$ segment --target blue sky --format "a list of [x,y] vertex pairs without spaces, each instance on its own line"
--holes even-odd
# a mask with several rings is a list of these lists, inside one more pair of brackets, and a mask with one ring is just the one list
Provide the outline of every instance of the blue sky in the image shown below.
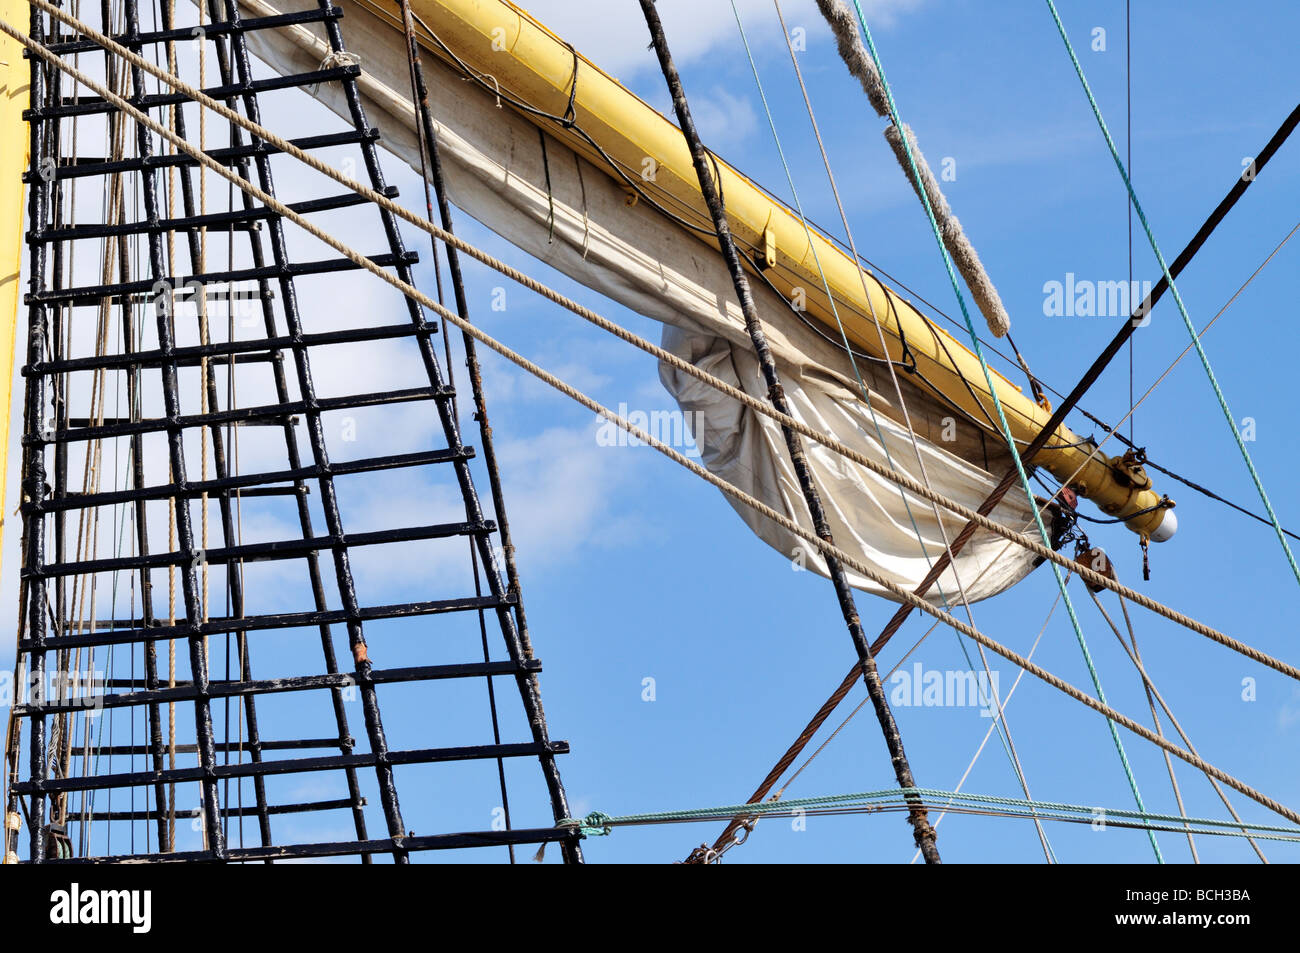
[[[552,734],[574,745],[560,763],[574,812],[638,813],[743,801],[854,660],[831,588],[758,542],[718,493],[647,448],[598,446],[593,415],[486,353],[483,365],[534,643],[545,664],[542,687]],[[1041,379],[1066,392],[1116,330],[1116,319],[1044,316],[1043,285],[1071,273],[1098,281],[1127,278],[1126,196],[1045,4],[881,0],[865,5],[900,110],[933,165],[952,156],[958,176],[944,188],[1007,304],[1016,341]],[[1300,11],[1283,2],[1264,3],[1242,18],[1220,3],[1138,1],[1133,4],[1133,180],[1167,258],[1171,260],[1294,104],[1293,42]],[[1179,536],[1151,550],[1153,580],[1143,585],[1136,537],[1119,526],[1089,533],[1113,555],[1124,582],[1285,660],[1297,658],[1290,606],[1296,584],[1271,530],[1158,475],[1156,487],[1178,500]],[[1300,689],[1281,676],[1136,608],[1132,611],[1147,668],[1202,755],[1287,805],[1300,802],[1292,752],[1300,731]],[[882,126],[845,70],[812,3],[788,0],[787,21],[808,31],[801,62],[860,251],[947,313],[959,315],[927,221],[881,137]],[[1289,475],[1299,461],[1287,399],[1299,251],[1290,243],[1238,299],[1204,341],[1237,420],[1255,419],[1251,451],[1284,526],[1300,524]],[[708,145],[780,196],[790,197],[727,2],[665,3],[665,25]],[[611,406],[669,410],[653,361],[513,286],[504,313],[488,307],[499,276],[473,265],[468,271],[472,315],[488,331]],[[1033,795],[1043,799],[1129,809],[1132,799],[1103,719],[1027,675],[1006,711]],[[1256,511],[1261,505],[1194,354],[1136,412],[1135,436],[1154,460]],[[1204,325],[1294,225],[1300,200],[1300,143],[1283,149],[1178,283],[1194,323]],[[909,862],[914,850],[902,815],[813,817],[797,832],[786,818],[766,821],[727,862]],[[742,13],[806,213],[836,235],[838,218],[770,2],[745,0]],[[548,0],[530,5],[537,16],[661,110],[669,104],[635,2],[620,0],[598,24],[574,2]],[[960,780],[990,724],[976,707],[896,707],[917,783],[946,790]],[[1063,1],[1060,10],[1121,151],[1126,147],[1124,3]],[[788,791],[789,798],[892,787],[888,755],[869,709],[850,723]],[[955,816],[942,821],[938,846],[947,862],[1042,862],[1034,827],[1019,820]],[[440,775],[402,797],[411,828],[485,827],[492,778]],[[1044,567],[1006,594],[974,606],[976,624],[996,639],[1026,652],[1041,629],[1057,585]],[[710,824],[624,828],[584,845],[593,862],[671,862],[721,829]],[[1141,683],[1082,587],[1070,589],[1111,703],[1147,724]],[[1151,862],[1151,848],[1141,832],[1057,824],[1046,831],[1064,862]],[[1134,381],[1140,395],[1189,342],[1185,327],[1168,298],[1134,339]],[[461,216],[461,234],[652,339],[659,328],[561,277]],[[1089,682],[1070,624],[1058,608],[1034,659],[1081,688]],[[1149,809],[1176,811],[1160,752],[1121,731]],[[487,720],[478,686],[472,694],[392,699],[405,718]],[[1129,407],[1128,357],[1118,359],[1082,403],[1101,418],[1116,421]],[[965,791],[1016,796],[1021,792],[996,738],[974,764]],[[509,766],[516,824],[546,822],[534,764]],[[930,670],[966,669],[956,634],[937,629],[908,659]],[[1176,765],[1188,814],[1221,818],[1224,809],[1203,777]],[[1239,839],[1201,837],[1197,843],[1204,861],[1245,861],[1255,856]],[[887,671],[930,625],[913,617],[879,660]],[[895,605],[863,595],[857,605],[869,633],[884,625]],[[5,539],[4,610],[12,618],[17,533]],[[1134,277],[1155,280],[1159,269],[1135,225]],[[419,182],[391,157],[386,168],[415,208]],[[1188,859],[1185,838],[1161,834],[1167,860]],[[1243,817],[1269,824],[1277,818],[1235,793]],[[1011,664],[991,659],[1004,693],[1017,674]],[[1294,846],[1264,845],[1271,860],[1296,860]],[[314,839],[331,833],[304,820],[295,832]],[[1095,27],[1106,30],[1106,50],[1089,49]],[[387,566],[394,588],[419,585]],[[407,496],[394,495],[387,508],[396,520]],[[1255,679],[1254,701],[1243,700],[1243,679]],[[654,679],[654,701],[643,701],[644,679]],[[866,696],[859,685],[842,713]]]

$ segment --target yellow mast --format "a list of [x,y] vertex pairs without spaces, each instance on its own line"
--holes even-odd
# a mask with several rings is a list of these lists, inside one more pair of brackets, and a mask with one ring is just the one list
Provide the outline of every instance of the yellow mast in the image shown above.
[[[0,36],[0,130],[5,130],[0,158],[0,222],[11,223],[0,229],[0,375],[4,376],[0,388],[0,554],[7,515],[10,509],[5,503],[12,384],[15,374],[15,344],[18,308],[21,295],[20,276],[23,244],[24,200],[25,190],[22,177],[28,166],[29,136],[23,113],[29,104],[30,72],[21,44],[7,36]],[[0,17],[11,23],[25,23],[29,16],[29,7],[25,0],[0,0]]]
[[[504,0],[412,0],[413,13],[443,41],[459,63],[425,35],[421,45],[458,68],[466,67],[507,94],[549,114],[563,115],[572,103],[581,126],[625,175],[683,218],[703,227],[696,236],[716,246],[688,150],[678,128],[517,6]],[[903,335],[919,369],[950,401],[987,430],[1002,436],[990,422],[997,418],[979,361],[972,352],[871,276],[864,282],[860,267],[836,244],[813,229],[811,242],[799,217],[720,158],[716,162],[731,228],[738,242],[766,259],[765,275],[786,298],[803,298],[809,315],[834,328],[834,316],[822,284],[823,273],[851,342],[866,352],[883,358],[873,314],[885,329],[888,358],[901,361]],[[1158,541],[1170,538],[1177,525],[1171,509],[1132,516],[1161,502],[1143,469],[1118,457],[1106,457],[1063,425],[1033,461],[1095,502],[1103,512],[1126,520],[1129,529]],[[994,386],[1013,434],[1023,447],[1048,423],[1051,414],[994,370]],[[600,168],[610,164],[576,133],[548,119],[528,117]],[[398,6],[390,0],[356,0],[400,29]],[[653,167],[652,181],[641,173]]]

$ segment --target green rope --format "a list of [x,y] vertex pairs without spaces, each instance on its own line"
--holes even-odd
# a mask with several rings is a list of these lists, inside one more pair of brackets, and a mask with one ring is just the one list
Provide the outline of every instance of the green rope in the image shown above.
[[1286,539],[1284,531],[1270,501],[1213,370],[1210,362],[1164,258],[1159,248],[1151,227],[1137,197],[1128,172],[1120,156],[1074,49],[1069,39],[1053,0],[1047,0],[1047,4],[1120,174],[1132,203],[1163,273],[1222,411],[1284,551],[1287,560],[1298,582],[1300,582],[1300,568]]
[[[893,460],[867,387],[863,378],[818,253],[761,79],[736,2],[731,0],[731,7],[756,85],[757,90],[798,215],[806,235],[820,279],[866,406],[888,465],[893,471],[899,469]],[[983,698],[985,709],[998,712],[995,722],[996,733],[1008,760],[1028,796],[1027,783],[1015,762],[1008,737],[1009,731],[1002,713],[999,699],[990,697],[981,683],[977,689]],[[928,569],[934,566],[905,491],[900,486],[898,490]],[[974,673],[975,668],[965,639],[954,631],[954,637],[965,659],[968,669]],[[951,613],[953,609],[941,584],[935,583],[943,608]],[[972,624],[974,620],[968,604],[966,610]],[[1047,852],[1055,859],[1051,846],[1047,844]],[[872,307],[873,322],[877,318]],[[957,570],[953,567],[954,578]]]
[[[981,343],[960,288],[951,258],[945,245],[894,100],[859,0],[853,0],[867,45],[880,76],[890,110],[891,119],[898,132],[914,178],[972,342],[973,350],[981,365],[1000,425],[1044,543],[1050,547],[1050,537],[1037,507],[1027,473],[1022,462],[984,355]],[[1107,704],[1098,672],[1084,636],[1079,618],[1066,589],[1065,579],[1056,563],[1050,563],[1098,699]],[[1107,724],[1127,780],[1140,811],[1145,811],[1145,806],[1133,771],[1115,723],[1107,717]],[[1158,863],[1164,863],[1159,845],[1153,832],[1147,832]]]
[[926,788],[894,788],[845,794],[813,796],[795,799],[613,816],[600,812],[592,812],[581,819],[565,818],[556,825],[562,828],[577,828],[584,837],[608,836],[615,827],[744,817],[753,818],[820,810],[830,811],[905,809],[915,805],[915,798],[967,809],[994,808],[1010,816],[1068,821],[1087,819],[1102,823],[1111,820],[1129,822],[1150,832],[1157,830],[1184,832],[1190,825],[1194,834],[1245,837],[1300,843],[1300,827],[1272,825],[1048,801],[975,794]]
[[[870,392],[864,381],[824,270],[788,163],[735,0],[731,0],[732,9],[757,87],[758,92],[792,196],[798,216],[805,232],[814,261],[845,349],[888,465],[893,470],[899,470],[893,459],[870,397]],[[905,491],[899,486],[899,493],[928,567],[932,563]],[[941,584],[936,584],[944,610],[952,610]]]

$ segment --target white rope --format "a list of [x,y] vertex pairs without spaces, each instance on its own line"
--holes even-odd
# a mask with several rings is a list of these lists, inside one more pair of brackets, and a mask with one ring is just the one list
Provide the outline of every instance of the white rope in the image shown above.
[[[442,306],[436,301],[309,221],[283,203],[169,131],[152,118],[1,18],[0,31],[21,43],[34,54],[64,72],[141,125],[245,192],[276,214],[288,220],[355,263],[545,383],[613,423],[710,484],[817,548],[826,556],[836,558],[906,602],[964,634],[1043,681],[1123,727],[1226,784],[1282,817],[1300,824],[1300,814],[1163,738],[1144,726],[1037,665],[983,633],[901,587],[836,546],[825,541],[767,505],[715,475]],[[32,0],[33,5],[49,7],[45,0]]]
[[[780,159],[825,292],[847,353],[889,465],[893,469],[893,461],[883,436],[869,392],[860,372],[813,239],[758,71],[735,0],[730,1]],[[816,117],[778,0],[774,0],[776,11],[831,187],[855,263],[860,260]],[[987,678],[987,690],[992,692],[992,699],[984,702],[997,710],[999,736],[1026,799],[1033,800],[1007,721],[1002,716],[1001,704],[985,650],[977,645],[977,650]],[[929,490],[933,488],[894,362],[887,360],[886,365],[924,486]],[[929,501],[967,620],[972,625],[976,624],[973,611],[938,503]],[[864,271],[858,266],[857,271],[882,353],[888,355],[884,331],[871,299]],[[928,568],[933,568],[933,563],[904,491],[900,485],[899,492]],[[1037,830],[1049,863],[1052,855],[1044,830],[1036,820]],[[948,598],[941,584],[935,584],[945,608],[949,608]],[[966,645],[958,639],[959,648],[970,665],[971,661]],[[985,685],[980,685],[980,693],[985,694]]]
[[1300,670],[1191,618],[1058,553],[1038,541],[1013,530],[931,490],[921,484],[862,455],[851,448],[713,376],[681,358],[644,339],[459,238],[293,145],[264,127],[231,110],[85,24],[43,0],[30,0],[31,4],[57,18],[100,45],[266,142],[411,224],[659,360],[703,382],[750,408],[801,434],[923,498],[935,502],[964,519],[1081,576],[1086,580],[1121,594],[1130,601],[1299,681]]
[[[938,182],[918,147],[912,130],[904,123],[902,132],[891,122],[884,134],[896,158],[918,196],[922,196],[922,186],[936,217],[944,243],[985,318],[991,333],[998,337],[1004,337],[1009,331],[1010,319],[997,291],[973,246],[944,196]],[[852,74],[858,78],[873,108],[882,118],[891,119],[887,93],[875,65],[862,44],[853,15],[841,0],[817,0],[818,6],[835,35],[841,56]],[[901,135],[906,136],[919,173],[920,183],[911,175],[907,152]]]
[[[993,733],[995,725],[990,725],[963,774],[954,788],[953,793],[960,793],[982,754]],[[1060,602],[1061,595],[1058,591],[1037,636],[1028,653],[1027,658],[1032,659],[1043,637]],[[1006,704],[1009,704],[1025,673],[1023,669],[1017,675],[1007,693]],[[948,813],[946,808],[939,813],[934,825],[936,829]],[[915,864],[921,855],[917,850],[909,863]]]

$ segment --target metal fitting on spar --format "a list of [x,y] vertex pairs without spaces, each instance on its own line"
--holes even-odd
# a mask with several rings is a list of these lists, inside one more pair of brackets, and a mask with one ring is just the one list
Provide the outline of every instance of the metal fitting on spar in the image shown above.
[[[1144,469],[1145,455],[1141,449],[1131,449],[1116,457],[1107,457],[1091,439],[1072,448],[1074,459],[1057,458],[1059,451],[1047,448],[1034,458],[1035,465],[1042,465],[1060,478],[1069,478],[1069,488],[1080,496],[1088,498],[1104,513],[1120,521],[1133,532],[1154,542],[1166,542],[1175,535],[1179,523],[1173,511],[1174,501],[1155,492],[1151,478]],[[1062,474],[1063,465],[1076,463],[1080,454],[1086,455],[1084,463]]]
[[[607,159],[625,168],[639,168],[644,157],[655,156],[657,177],[649,191],[708,222],[709,218],[689,149],[679,127],[592,63],[580,58],[576,71],[574,50],[529,15],[505,0],[410,0],[413,12],[458,50],[455,67],[490,76],[500,89],[556,117],[575,108],[602,154],[574,130],[534,114],[529,118],[548,134],[603,168]],[[988,421],[987,433],[999,443],[1007,438],[993,422],[997,411],[980,358],[950,334],[932,323],[901,294],[874,278],[865,283],[859,263],[835,243],[722,159],[714,157],[713,166],[724,196],[732,236],[760,260],[773,287],[789,300],[800,290],[807,315],[873,357],[911,364],[957,411],[978,421]],[[1161,504],[1161,497],[1147,489],[1135,494],[1123,475],[1113,473],[1110,459],[1063,425],[1033,461],[1061,481],[1074,484],[1109,516],[1123,520],[1134,532],[1151,539],[1167,539],[1173,533],[1161,531],[1168,509],[1143,511]],[[1027,445],[1049,424],[1052,414],[995,369],[991,369],[992,386],[1016,445]],[[395,12],[376,0],[357,0],[363,7],[400,28]],[[420,38],[434,56],[450,62],[437,43]],[[878,326],[875,315],[892,316]]]
[[[1173,511],[1175,504],[1168,496],[1162,496],[1154,503],[1147,502],[1156,495],[1152,489],[1152,481],[1144,467],[1146,461],[1145,452],[1142,448],[1131,448],[1122,455],[1111,459],[1111,469],[1119,486],[1127,485],[1131,491],[1123,506],[1118,511],[1118,515],[1135,514],[1125,522],[1129,528],[1155,542],[1166,542],[1175,535],[1178,525],[1177,518]],[[1100,509],[1107,510],[1107,506],[1099,503]]]

